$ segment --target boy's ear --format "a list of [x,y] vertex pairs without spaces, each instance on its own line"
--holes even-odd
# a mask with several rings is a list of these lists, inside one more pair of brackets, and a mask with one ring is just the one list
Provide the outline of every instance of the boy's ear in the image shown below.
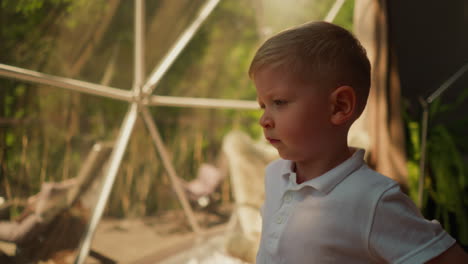
[[350,86],[341,86],[337,88],[332,92],[330,96],[331,102],[331,111],[332,109],[331,120],[332,124],[336,125],[340,125],[344,124],[350,120],[354,115],[355,110],[356,106],[356,94],[354,89]]

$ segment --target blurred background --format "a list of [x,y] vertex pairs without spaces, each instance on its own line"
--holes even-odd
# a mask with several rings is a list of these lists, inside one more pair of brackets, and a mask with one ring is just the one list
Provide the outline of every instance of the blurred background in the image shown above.
[[[436,218],[465,248],[468,244],[468,106],[468,79],[462,67],[468,62],[468,4],[461,0],[441,4],[436,1],[399,1],[345,0],[332,21],[354,32],[368,50],[374,69],[373,89],[368,110],[356,131],[359,145],[369,150],[368,162],[376,169],[399,181],[428,219]],[[126,102],[0,76],[0,215],[3,221],[17,223],[31,207],[31,197],[44,191],[46,182],[60,183],[80,176],[96,143],[105,149],[113,147],[130,104]],[[0,63],[56,76],[74,79],[130,91],[134,85],[135,1],[103,0],[0,0]],[[338,0],[221,0],[158,83],[153,94],[167,96],[230,99],[255,101],[255,90],[247,75],[248,67],[256,49],[266,38],[288,27],[314,20],[324,20]],[[183,243],[193,238],[192,229],[169,177],[142,118],[137,118],[101,220],[94,237],[87,263],[157,263],[192,247]],[[261,142],[262,134],[257,122],[261,112],[255,109],[206,109],[187,107],[152,106],[148,108],[166,146],[178,176],[183,183],[196,179],[202,164],[211,164],[223,172],[223,143],[230,132],[241,131],[254,142]],[[5,259],[21,263],[23,257],[54,263],[72,263],[100,192],[100,185],[95,183],[82,202],[57,222],[58,231],[37,237],[21,252],[14,242],[0,243]],[[197,16],[207,0],[146,0],[144,12],[144,73],[146,79]],[[191,199],[190,204],[203,231],[227,226],[236,207],[230,176],[226,176],[205,201]],[[428,103],[427,98],[460,70],[459,75],[437,99]],[[108,154],[103,153],[92,174],[102,184],[103,173]],[[46,242],[50,239],[76,241],[62,247]],[[423,127],[424,105],[428,113],[429,126],[425,134]],[[239,263],[250,260],[246,257],[224,263]],[[423,196],[417,197],[421,191],[421,172]],[[82,219],[71,225],[71,219]]]

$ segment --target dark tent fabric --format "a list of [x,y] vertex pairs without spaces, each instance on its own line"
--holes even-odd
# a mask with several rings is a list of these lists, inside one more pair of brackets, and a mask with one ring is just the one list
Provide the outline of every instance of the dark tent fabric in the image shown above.
[[[443,2],[433,0],[429,1],[398,1],[376,0],[357,0],[355,8],[354,29],[356,34],[368,51],[373,69],[372,88],[368,103],[368,108],[364,118],[371,142],[369,162],[375,169],[405,185],[407,181],[404,134],[402,118],[402,110],[405,106],[412,107],[407,110],[414,116],[421,116],[420,98],[426,98],[458,70],[468,62],[468,36],[466,29],[468,25],[468,2],[463,0]],[[465,74],[445,92],[443,96],[449,102],[454,101],[468,85],[468,74]],[[467,112],[468,106],[464,105],[460,111]]]
[[[438,1],[433,0],[427,1],[399,1],[388,1],[389,33],[394,52],[398,59],[398,66],[403,96],[417,105],[419,95],[426,98],[440,86],[447,79],[468,62],[468,0]],[[461,78],[443,95],[449,100],[456,98],[462,89],[468,87],[468,75],[466,74]]]

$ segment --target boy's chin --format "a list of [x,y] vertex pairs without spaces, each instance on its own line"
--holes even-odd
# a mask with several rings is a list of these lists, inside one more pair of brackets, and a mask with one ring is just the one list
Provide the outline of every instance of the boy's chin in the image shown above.
[[287,154],[287,153],[282,152],[278,150],[278,153],[279,157],[280,157],[285,160],[293,160],[293,157],[292,156]]

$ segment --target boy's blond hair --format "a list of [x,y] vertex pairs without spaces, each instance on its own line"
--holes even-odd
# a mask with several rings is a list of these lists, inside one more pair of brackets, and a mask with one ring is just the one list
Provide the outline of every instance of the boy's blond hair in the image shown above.
[[293,75],[296,80],[307,83],[311,82],[327,88],[336,88],[343,85],[349,85],[355,90],[357,98],[357,106],[356,110],[357,116],[361,114],[366,104],[370,85],[370,64],[365,50],[357,39],[345,29],[327,22],[311,22],[285,30],[267,40],[258,50],[250,66],[249,73],[250,78],[255,79],[255,74],[263,69],[272,67]]

